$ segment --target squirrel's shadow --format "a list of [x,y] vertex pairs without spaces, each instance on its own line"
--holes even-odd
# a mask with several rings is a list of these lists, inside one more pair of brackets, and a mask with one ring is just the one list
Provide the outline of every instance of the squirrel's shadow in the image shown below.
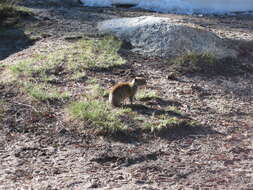
[[[169,110],[162,109],[165,107],[170,106],[179,106],[183,105],[179,102],[174,100],[167,100],[157,97],[146,97],[140,99],[141,102],[145,102],[146,104],[147,105],[141,104],[132,104],[124,105],[124,107],[129,108],[134,111],[140,114],[145,115],[151,116],[154,115],[162,115],[166,114],[167,115],[171,115],[175,116],[182,117],[182,114]],[[159,109],[155,107],[159,107],[161,109]]]
[[146,102],[146,104],[151,106],[153,105],[157,105],[161,107],[172,106],[179,106],[183,105],[179,102],[174,100],[167,100],[157,97],[144,97],[146,98],[141,98],[140,101],[142,102]]
[[[182,122],[175,126],[166,126],[162,129],[157,131],[150,131],[149,129],[145,129],[137,126],[140,124],[133,119],[127,116],[124,116],[123,121],[126,123],[131,125],[131,133],[118,136],[115,140],[118,140],[124,142],[140,141],[145,136],[158,136],[167,140],[173,140],[188,137],[193,138],[190,136],[205,136],[211,134],[222,134],[217,131],[213,130],[210,126],[204,126],[195,120],[190,117],[189,115],[172,110],[163,109],[163,107],[170,106],[178,106],[182,105],[178,102],[173,100],[166,100],[159,98],[152,98],[148,100],[154,100],[161,104],[156,104],[156,107],[151,105],[149,101],[144,104],[129,104],[122,106],[125,108],[129,108],[136,113],[145,117],[147,121],[144,123],[149,123],[149,117],[157,118],[165,116],[169,118],[175,118]],[[191,124],[191,122],[196,123],[198,124]]]
[[150,107],[140,104],[133,104],[131,105],[126,105],[123,107],[128,108],[129,108],[134,111],[138,113],[139,114],[149,116],[153,116],[166,115],[173,116],[181,118],[187,118],[187,116],[182,114],[171,111],[170,110],[160,109]]

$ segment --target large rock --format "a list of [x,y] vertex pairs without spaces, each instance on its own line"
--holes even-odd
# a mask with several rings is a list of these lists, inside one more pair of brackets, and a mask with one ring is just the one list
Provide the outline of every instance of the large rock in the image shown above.
[[98,28],[100,32],[109,34],[113,34],[122,40],[129,42],[135,48],[132,50],[145,55],[165,57],[172,57],[180,55],[187,52],[208,53],[213,54],[219,58],[230,57],[235,57],[237,54],[237,52],[226,45],[225,41],[213,33],[208,31],[176,22],[176,21],[168,18],[164,18],[148,16],[141,16],[143,17],[131,18],[125,18],[115,19],[104,21],[98,24]]
[[102,0],[104,1],[100,0],[79,0],[86,6],[104,6],[121,5],[134,5],[132,6],[138,5],[138,3],[142,0]]
[[[36,3],[38,4],[42,4],[55,5],[70,6],[74,6],[81,5],[81,4],[80,0],[37,0]],[[35,2],[30,0],[29,0],[25,3],[29,3],[33,4]]]

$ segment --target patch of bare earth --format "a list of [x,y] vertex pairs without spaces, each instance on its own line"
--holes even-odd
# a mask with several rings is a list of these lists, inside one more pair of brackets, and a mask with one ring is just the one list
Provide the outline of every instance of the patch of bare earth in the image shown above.
[[[24,30],[31,29],[29,35],[38,37],[36,42],[31,46],[16,53],[11,54],[6,58],[0,61],[1,66],[0,101],[0,189],[7,189],[180,189],[253,189],[253,76],[252,72],[253,48],[253,15],[223,16],[187,16],[146,12],[139,10],[109,9],[77,7],[57,7],[49,8],[41,6],[32,8],[37,20],[25,22]],[[129,106],[135,113],[145,118],[147,123],[156,118],[169,106],[175,106],[182,113],[182,117],[194,119],[200,123],[198,127],[167,130],[163,134],[155,133],[149,133],[136,130],[141,122],[135,122],[127,117],[123,118],[133,129],[131,134],[114,137],[106,137],[80,131],[80,123],[71,123],[66,120],[65,108],[71,101],[79,99],[88,84],[86,80],[68,80],[62,72],[58,78],[64,82],[55,84],[59,88],[71,91],[70,100],[57,102],[39,101],[27,96],[17,82],[13,82],[6,71],[7,66],[31,56],[36,52],[51,52],[63,47],[67,47],[74,41],[82,37],[89,39],[96,37],[96,22],[111,18],[142,15],[153,15],[169,17],[192,24],[197,24],[208,30],[214,31],[222,37],[227,38],[232,44],[236,43],[241,52],[238,62],[246,67],[247,71],[234,74],[222,73],[218,75],[193,73],[171,77],[172,68],[168,60],[152,57],[143,57],[124,50],[119,54],[127,61],[123,66],[101,69],[95,68],[86,70],[88,78],[96,78],[98,82],[105,90],[118,81],[125,81],[136,75],[141,75],[147,78],[148,82],[146,89],[156,91],[160,98],[152,98],[147,101],[137,101],[135,106]]]

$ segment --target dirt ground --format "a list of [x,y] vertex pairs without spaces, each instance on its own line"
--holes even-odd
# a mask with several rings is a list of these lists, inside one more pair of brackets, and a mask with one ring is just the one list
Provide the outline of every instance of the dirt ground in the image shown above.
[[[127,137],[113,138],[81,133],[65,122],[61,104],[52,106],[39,117],[34,116],[34,111],[42,106],[38,102],[31,104],[24,96],[15,85],[0,83],[0,99],[8,103],[9,107],[6,115],[1,121],[1,110],[0,113],[0,189],[55,189],[123,189],[127,190],[134,189],[152,190],[165,189],[236,189],[249,190],[253,189],[253,72],[247,72],[234,75],[221,74],[217,75],[191,74],[179,76],[178,80],[172,80],[167,77],[171,71],[163,59],[152,57],[145,57],[125,51],[121,54],[127,61],[126,65],[109,70],[87,70],[88,77],[95,77],[104,88],[108,88],[112,85],[112,81],[124,81],[135,75],[141,75],[146,77],[148,81],[148,88],[158,91],[161,100],[152,100],[149,107],[135,108],[144,115],[153,115],[155,111],[169,105],[175,105],[187,116],[201,123],[201,127],[188,130],[176,130],[162,135],[135,133]],[[161,14],[139,10],[129,10],[118,8],[56,7],[49,7],[45,5],[33,5],[31,8],[34,14],[33,19],[27,19],[23,21],[26,28],[33,28],[30,33],[39,38],[27,45],[27,39],[22,42],[13,45],[13,41],[5,41],[5,46],[0,45],[1,49],[1,81],[5,79],[5,67],[27,57],[36,51],[42,52],[48,47],[52,52],[56,48],[83,36],[91,37],[97,34],[96,26],[97,22],[112,18],[151,15],[167,17],[176,19],[180,22],[199,25],[234,43],[243,44],[239,47],[240,53],[239,59],[241,63],[253,67],[253,15],[238,14],[233,16],[223,15],[185,15]],[[70,88],[80,89],[83,82],[62,84]]]

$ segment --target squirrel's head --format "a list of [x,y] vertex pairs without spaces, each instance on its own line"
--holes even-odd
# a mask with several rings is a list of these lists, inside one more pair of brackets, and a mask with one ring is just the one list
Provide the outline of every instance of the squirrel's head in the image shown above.
[[139,86],[146,85],[146,80],[144,78],[140,77],[135,77],[132,81],[131,83],[136,86]]

